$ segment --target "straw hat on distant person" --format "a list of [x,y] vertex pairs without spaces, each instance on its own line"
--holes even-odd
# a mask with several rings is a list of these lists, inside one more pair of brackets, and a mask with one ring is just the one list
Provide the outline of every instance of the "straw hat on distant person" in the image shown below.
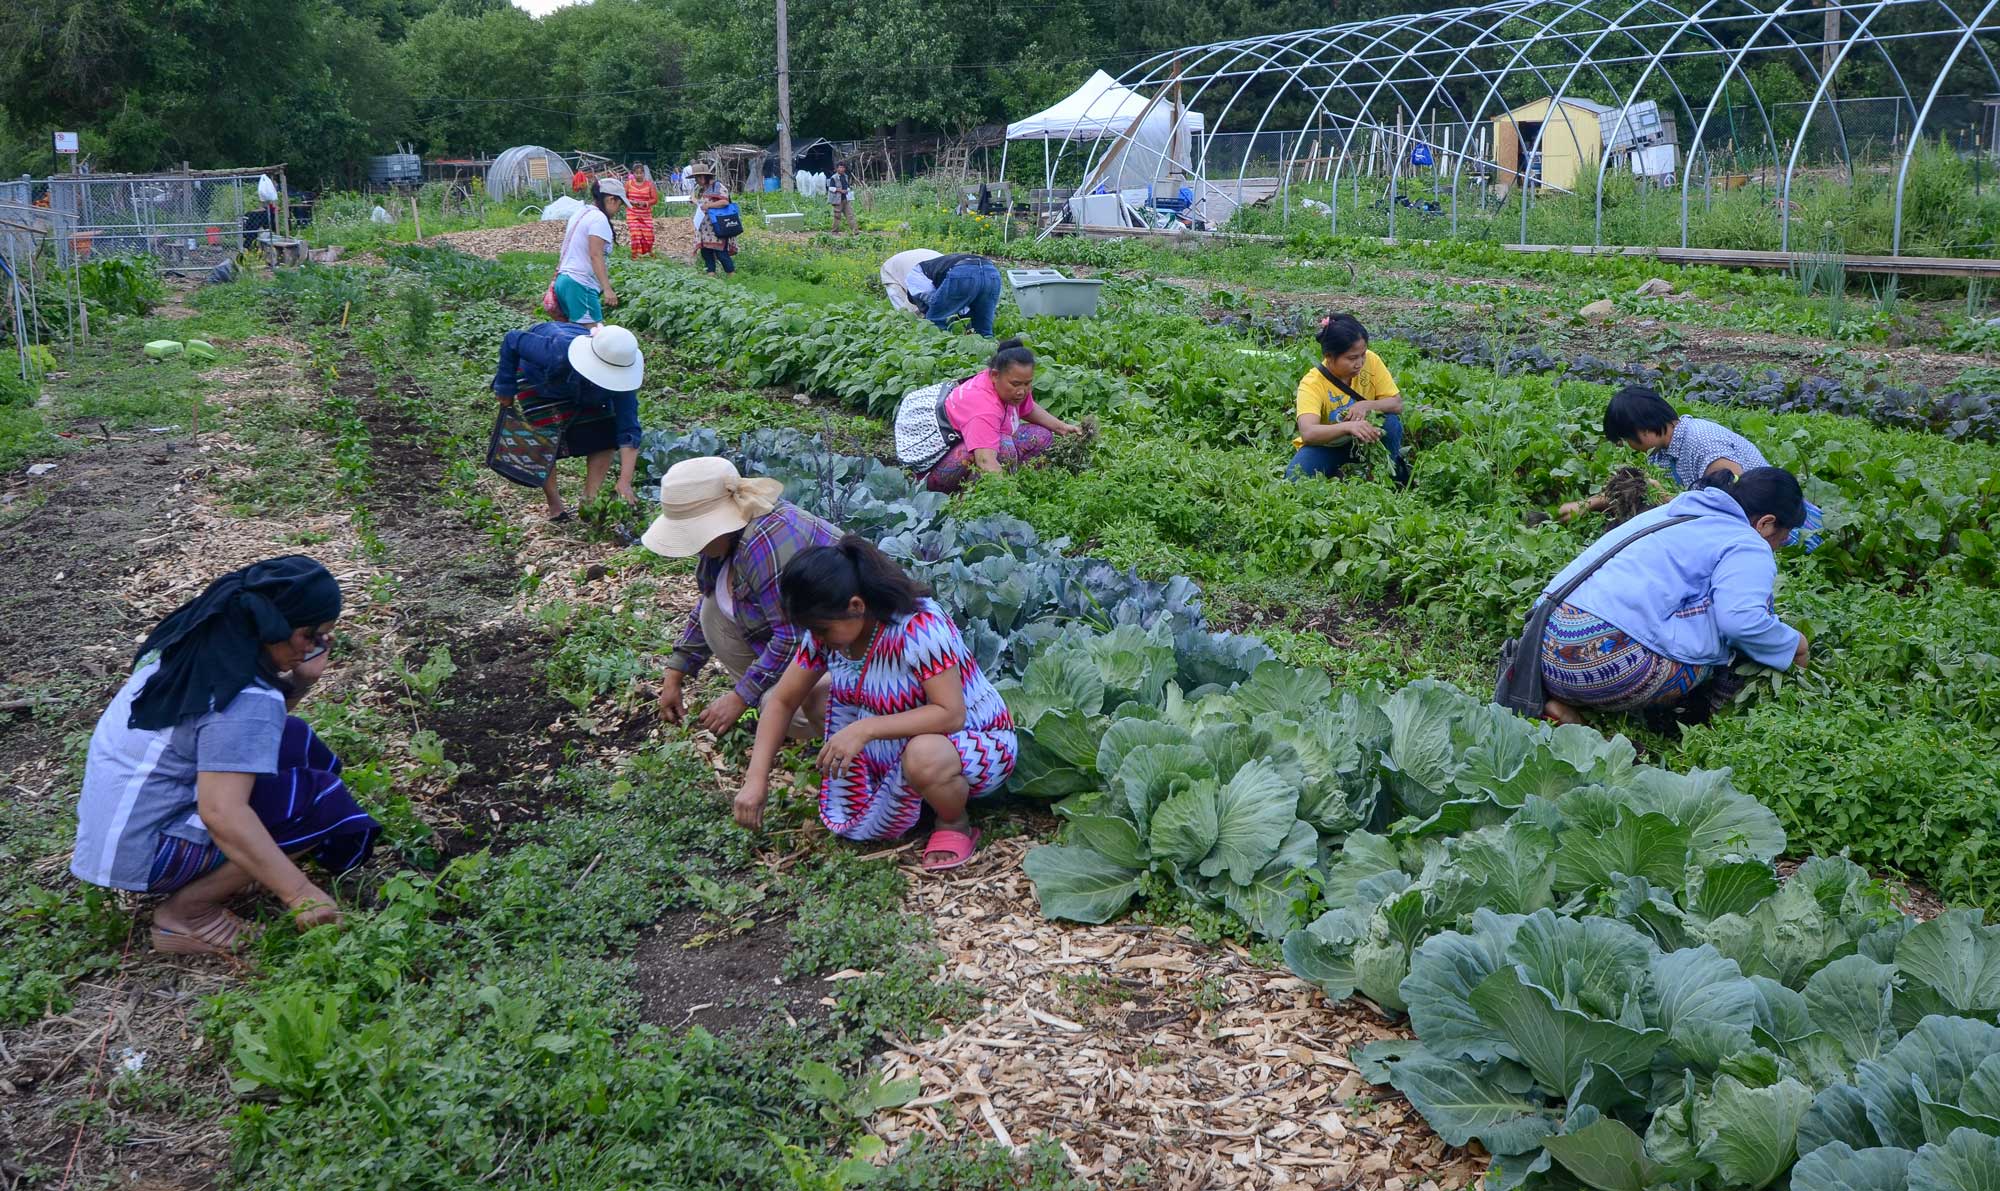
[[704,177],[713,178],[717,176],[716,166],[711,162],[707,161],[698,161],[689,167],[687,172],[691,175],[698,178]]
[[771,478],[743,478],[730,461],[720,457],[704,457],[680,461],[671,467],[660,483],[661,513],[641,537],[644,547],[666,557],[693,557],[718,538],[743,530],[750,522],[771,512],[783,495],[784,483]]

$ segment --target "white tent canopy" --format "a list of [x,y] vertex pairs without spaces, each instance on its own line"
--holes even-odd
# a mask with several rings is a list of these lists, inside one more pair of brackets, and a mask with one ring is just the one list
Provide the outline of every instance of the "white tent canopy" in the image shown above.
[[[1123,135],[1148,106],[1147,98],[1119,84],[1100,69],[1071,95],[1043,111],[1007,125],[1008,140],[1088,140]],[[1147,115],[1148,127],[1157,120],[1163,129],[1172,123],[1172,107],[1164,100]],[[1187,131],[1202,132],[1206,124],[1200,112],[1184,112],[1183,125]]]
[[1153,192],[1173,193],[1195,174],[1193,136],[1206,130],[1203,114],[1177,105],[1170,94],[1153,99],[1121,85],[1100,69],[1073,93],[1050,108],[1007,125],[1007,140],[1041,140],[1044,146],[1045,184],[1053,190],[1054,180],[1048,149],[1049,142],[1103,141],[1101,162],[1094,152],[1086,170],[1098,179],[1097,189],[1130,196],[1138,205],[1148,203]]

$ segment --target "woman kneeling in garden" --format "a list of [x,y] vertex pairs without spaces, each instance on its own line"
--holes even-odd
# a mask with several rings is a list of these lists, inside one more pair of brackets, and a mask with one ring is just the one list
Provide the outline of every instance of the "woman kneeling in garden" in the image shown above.
[[[1044,453],[1056,436],[1082,433],[1081,428],[1052,415],[1036,403],[1031,395],[1037,359],[1019,338],[1002,341],[984,369],[949,390],[940,401],[936,385],[910,394],[897,414],[898,453],[920,473],[930,491],[958,492],[979,472],[1000,474]],[[926,440],[932,442],[935,462],[906,454],[907,422],[925,422]]]
[[[1725,473],[1739,476],[1747,471],[1770,466],[1760,449],[1739,433],[1708,419],[1681,415],[1652,388],[1629,385],[1612,396],[1603,419],[1604,437],[1645,454],[1649,462],[1667,472],[1680,489],[1691,489],[1706,478]],[[1802,544],[1809,552],[1820,543],[1821,510],[1810,502],[1804,502],[1804,520],[1782,545]],[[1563,521],[1571,520],[1586,510],[1602,511],[1610,507],[1610,498],[1603,492],[1581,501],[1567,503],[1558,511]]]
[[[1382,442],[1391,460],[1397,485],[1407,485],[1410,471],[1403,454],[1402,400],[1395,380],[1379,356],[1370,349],[1367,330],[1350,314],[1334,314],[1323,320],[1316,336],[1323,357],[1301,380],[1297,388],[1295,454],[1284,475],[1287,480],[1311,476],[1338,476],[1354,458],[1357,444]],[[1369,419],[1379,414],[1380,426]]]
[[1661,507],[1643,513],[1584,552],[1549,584],[1541,599],[1554,599],[1580,574],[1583,580],[1550,611],[1539,651],[1547,717],[1560,723],[1581,723],[1579,708],[1619,711],[1680,706],[1703,698],[1713,711],[1733,690],[1726,673],[1738,654],[1780,671],[1809,663],[1807,637],[1778,618],[1774,612],[1775,551],[1802,522],[1806,513],[1797,480],[1781,468],[1761,467],[1736,475],[1724,471]]
[[994,685],[984,676],[951,619],[920,585],[866,539],[850,534],[836,545],[803,550],[785,568],[780,583],[787,619],[807,631],[797,655],[769,695],[743,785],[734,802],[735,818],[746,827],[761,827],[772,765],[785,740],[786,724],[824,673],[832,676],[820,755],[819,817],[834,834],[856,840],[898,838],[915,826],[926,804],[935,813],[935,829],[924,849],[925,869],[952,869],[970,860],[980,835],[968,820],[968,801],[998,791],[1017,762],[1017,739],[1007,707]]
[[[672,466],[661,482],[661,513],[641,539],[647,549],[667,557],[701,557],[696,580],[701,593],[666,670],[659,699],[660,717],[671,724],[684,718],[683,687],[713,655],[736,683],[698,715],[698,726],[719,735],[732,729],[749,708],[762,705],[797,650],[801,631],[785,616],[779,578],[786,564],[802,550],[835,543],[842,536],[832,524],[782,499],[784,484],[769,478],[743,478],[728,459],[712,457],[685,460]],[[811,739],[825,719],[827,684],[823,679],[807,696],[806,705],[791,718],[791,736]]]
[[249,925],[224,904],[253,884],[265,887],[293,910],[300,930],[341,919],[333,901],[291,859],[309,850],[329,872],[342,873],[367,859],[380,827],[357,805],[342,782],[340,762],[291,709],[325,671],[329,640],[343,603],[338,584],[319,562],[297,555],[274,558],[225,575],[160,623],[139,647],[139,665],[95,726],[86,763],[72,873],[90,884],[170,896],[155,909],[152,944],[162,952],[231,954],[249,938]]

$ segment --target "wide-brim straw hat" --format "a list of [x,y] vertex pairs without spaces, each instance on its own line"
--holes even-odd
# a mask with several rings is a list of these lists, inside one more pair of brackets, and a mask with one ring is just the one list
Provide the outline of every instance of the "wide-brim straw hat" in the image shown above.
[[689,167],[688,173],[696,177],[713,177],[717,176],[716,166],[712,162],[698,161]]
[[685,460],[672,466],[660,483],[661,512],[641,537],[643,546],[660,555],[679,558],[694,556],[715,539],[744,529],[751,521],[772,511],[783,495],[784,483],[771,478],[743,478],[729,460],[717,456]]
[[637,392],[643,383],[644,359],[636,338],[627,328],[599,324],[590,334],[574,337],[567,347],[567,359],[573,369],[591,383],[610,392]]

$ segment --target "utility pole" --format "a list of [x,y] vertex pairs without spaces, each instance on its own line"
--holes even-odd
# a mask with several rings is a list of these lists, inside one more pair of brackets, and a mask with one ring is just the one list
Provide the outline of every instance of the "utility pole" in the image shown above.
[[779,166],[782,190],[790,191],[794,188],[793,165],[793,148],[790,111],[788,48],[788,21],[786,0],[775,0],[776,12],[776,54]]

